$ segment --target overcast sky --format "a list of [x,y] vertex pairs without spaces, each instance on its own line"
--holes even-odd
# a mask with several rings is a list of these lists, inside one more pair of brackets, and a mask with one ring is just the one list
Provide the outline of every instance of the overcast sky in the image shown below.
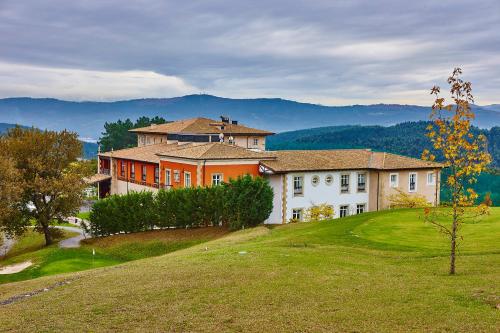
[[412,0],[327,0],[281,1],[263,0],[242,1],[88,0],[0,0],[0,97],[24,96],[51,97],[73,100],[112,100],[151,97],[169,97],[201,92],[226,97],[276,97],[332,105],[386,103],[431,104],[429,89],[436,83],[443,85],[447,76],[455,66],[463,67],[466,79],[472,81],[477,104],[500,103],[500,0]]

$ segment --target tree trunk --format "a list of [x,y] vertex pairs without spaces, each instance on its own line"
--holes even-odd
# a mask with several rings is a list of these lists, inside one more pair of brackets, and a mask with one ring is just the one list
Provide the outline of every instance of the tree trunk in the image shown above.
[[42,226],[45,238],[46,246],[51,245],[53,242],[52,236],[50,232],[49,223],[45,221],[40,221],[40,225]]
[[454,217],[452,228],[451,240],[451,244],[450,263],[450,269],[449,274],[454,276],[455,272],[455,268],[456,250],[456,238],[457,224],[456,217]]

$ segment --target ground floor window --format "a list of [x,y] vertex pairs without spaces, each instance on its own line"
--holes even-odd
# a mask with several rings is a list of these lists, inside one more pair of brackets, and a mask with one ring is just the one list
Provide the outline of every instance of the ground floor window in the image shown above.
[[364,204],[357,204],[356,213],[359,214],[364,213],[366,208],[366,205]]
[[295,220],[302,221],[303,215],[303,209],[299,208],[301,209],[293,209],[292,212],[292,219]]
[[146,182],[147,176],[147,168],[144,164],[142,167],[141,178],[143,182]]
[[166,186],[170,186],[171,184],[171,170],[167,170],[169,169],[165,170],[165,184]]
[[180,181],[180,171],[178,170],[174,170],[174,181],[177,183],[181,182]]
[[339,211],[341,219],[343,217],[344,217],[348,216],[349,208],[349,206],[347,205],[341,205]]
[[157,166],[155,167],[154,180],[155,184],[158,184],[159,182],[159,167]]
[[184,175],[184,187],[191,187],[191,173],[189,172],[185,172]]
[[217,186],[215,185],[220,185],[222,183],[223,179],[223,178],[222,174],[212,174],[212,185]]

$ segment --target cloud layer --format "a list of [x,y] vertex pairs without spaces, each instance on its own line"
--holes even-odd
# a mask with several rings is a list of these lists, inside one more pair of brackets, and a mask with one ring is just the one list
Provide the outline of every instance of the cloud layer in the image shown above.
[[328,104],[406,103],[429,104],[431,100],[427,92],[435,83],[442,84],[454,66],[462,66],[467,79],[473,82],[477,103],[484,104],[500,102],[500,3],[496,0],[472,1],[468,0],[374,1],[367,0],[305,1],[223,1],[211,0],[189,1],[139,0],[127,2],[116,0],[65,1],[7,0],[0,3],[0,96],[47,96],[78,100],[111,100],[142,97],[167,97],[195,92],[203,92],[229,97],[278,97]]

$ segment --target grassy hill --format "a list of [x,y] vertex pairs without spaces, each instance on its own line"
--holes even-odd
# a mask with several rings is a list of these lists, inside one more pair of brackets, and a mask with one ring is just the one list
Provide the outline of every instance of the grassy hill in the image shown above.
[[[494,208],[491,215],[483,217],[479,223],[464,225],[457,276],[447,276],[448,244],[442,235],[419,218],[419,211],[407,210],[369,213],[332,221],[294,224],[272,228],[260,227],[233,233],[223,238],[158,257],[140,260],[116,266],[63,275],[51,276],[23,282],[0,285],[0,303],[14,296],[12,304],[0,306],[0,321],[5,331],[237,331],[252,332],[283,331],[320,332],[345,331],[368,332],[448,331],[453,332],[497,332],[500,313],[495,307],[500,301],[500,249],[497,242],[500,229],[500,208]],[[30,297],[22,296],[37,290],[42,290]]]

